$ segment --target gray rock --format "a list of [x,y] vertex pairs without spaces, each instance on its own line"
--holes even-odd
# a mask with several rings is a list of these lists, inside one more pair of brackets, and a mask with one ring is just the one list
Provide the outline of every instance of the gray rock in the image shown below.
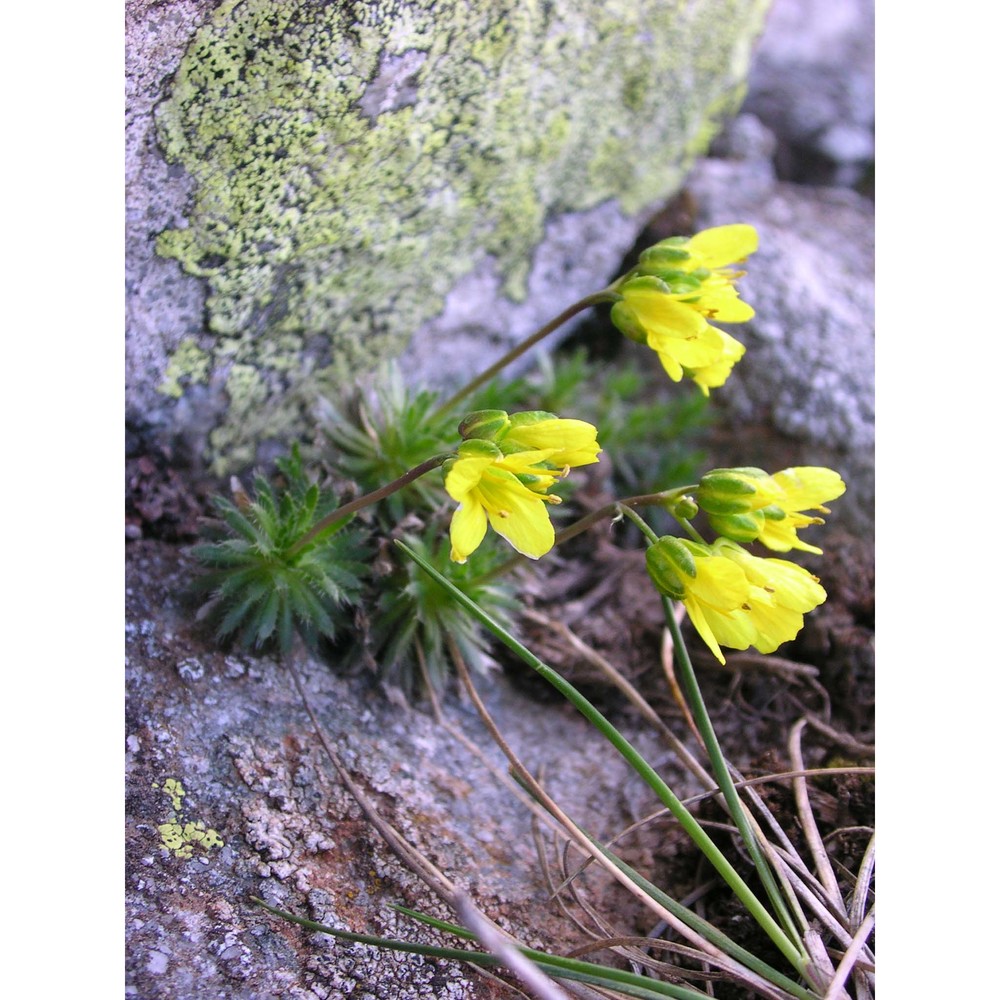
[[173,0],[127,4],[127,402],[129,418],[167,440],[180,436],[194,460],[208,459],[216,472],[252,465],[262,442],[299,435],[313,400],[398,354],[415,381],[454,382],[609,277],[653,206],[677,190],[688,167],[736,106],[767,3],[594,0],[535,4],[413,0],[344,5],[266,0]]
[[[688,185],[699,206],[698,228],[738,221],[754,224],[760,235],[760,250],[750,258],[740,292],[757,312],[752,321],[730,329],[748,348],[726,385],[712,394],[733,426],[763,428],[777,438],[795,441],[794,464],[824,464],[841,470],[849,490],[836,504],[836,521],[867,535],[872,529],[874,496],[874,212],[871,201],[847,189],[805,187],[768,179],[759,163],[710,159],[700,162]],[[738,464],[760,464],[748,458]]]
[[874,159],[874,0],[774,0],[757,49],[748,83],[748,95],[743,110],[760,118],[778,137],[781,176],[801,182],[850,186],[862,179]]
[[[151,1000],[372,997],[381,1000],[497,998],[502,994],[467,967],[345,943],[304,931],[259,910],[250,896],[338,928],[440,944],[453,944],[390,908],[401,903],[450,921],[455,917],[389,849],[330,769],[286,669],[273,659],[222,653],[196,628],[180,597],[191,572],[173,547],[136,541],[127,550],[126,696],[126,995]],[[549,903],[533,845],[530,814],[505,784],[506,764],[469,706],[448,698],[444,714],[467,743],[436,723],[428,712],[393,703],[364,676],[338,676],[333,667],[295,656],[317,714],[346,765],[386,818],[487,913],[534,948],[565,940],[573,930]],[[531,769],[544,765],[546,785],[572,816],[603,838],[611,837],[649,806],[649,792],[568,703],[541,703],[497,675],[479,689],[510,742]],[[625,730],[646,754],[661,755],[648,734]],[[695,790],[674,773],[681,794]],[[201,669],[185,673],[180,666],[194,662]]]

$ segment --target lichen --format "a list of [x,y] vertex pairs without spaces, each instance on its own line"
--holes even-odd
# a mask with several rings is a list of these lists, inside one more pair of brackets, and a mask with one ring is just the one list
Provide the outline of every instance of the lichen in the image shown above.
[[191,384],[207,381],[212,359],[209,353],[200,349],[193,338],[185,338],[172,356],[164,377],[164,382],[157,388],[161,393],[172,398],[179,398],[183,395],[182,378]]
[[206,366],[232,365],[226,386],[232,406],[211,447],[229,449],[224,464],[239,465],[259,439],[294,424],[304,397],[401,351],[418,325],[437,314],[455,281],[491,255],[513,301],[524,297],[532,257],[550,213],[586,210],[612,198],[634,215],[671,193],[712,129],[703,122],[704,109],[723,105],[745,66],[735,68],[767,5],[663,1],[639,5],[622,0],[515,0],[474,5],[461,0],[387,0],[331,4],[308,0],[229,0],[197,31],[157,112],[157,135],[168,160],[182,165],[196,182],[186,226],[161,233],[156,250],[207,281],[207,331],[218,338],[209,358],[189,341],[172,356],[162,390],[173,397],[205,376]]
[[168,821],[157,826],[161,839],[161,846],[181,859],[192,859],[196,847],[206,851],[218,847],[224,846],[224,841],[215,829],[207,828],[203,821],[185,821],[182,808],[182,799],[187,793],[179,779],[168,778],[161,788],[157,782],[152,785],[153,790],[161,790],[170,800],[173,815]]

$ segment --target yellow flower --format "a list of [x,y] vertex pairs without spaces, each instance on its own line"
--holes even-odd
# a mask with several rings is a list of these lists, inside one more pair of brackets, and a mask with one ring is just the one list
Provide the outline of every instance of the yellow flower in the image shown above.
[[708,515],[713,528],[721,534],[738,541],[758,541],[774,551],[802,550],[819,554],[821,550],[802,541],[797,536],[797,529],[824,522],[822,518],[804,512],[813,510],[826,514],[830,510],[824,504],[843,495],[846,487],[838,473],[825,467],[793,467],[771,475],[758,468],[715,469],[703,477],[698,489],[698,503]]
[[720,539],[711,547],[684,539],[661,538],[647,550],[647,568],[656,586],[666,595],[683,602],[694,627],[720,662],[725,662],[720,646],[742,650],[752,646],[764,653],[771,653],[781,644],[795,637],[802,627],[804,614],[812,610],[826,599],[826,594],[816,578],[803,568],[785,560],[755,557],[728,539]]
[[755,311],[739,298],[734,282],[744,273],[727,267],[757,250],[757,234],[751,225],[732,225],[708,229],[689,238],[677,237],[665,240],[643,252],[636,269],[617,290],[621,298],[612,305],[611,320],[626,336],[655,350],[669,376],[677,382],[687,373],[705,392],[723,384],[744,351],[743,345],[707,322],[743,322],[753,317]]
[[754,309],[739,299],[734,283],[744,272],[731,270],[727,265],[743,260],[758,249],[758,239],[756,231],[751,225],[735,224],[705,230],[691,237],[684,248],[690,256],[687,260],[680,262],[678,269],[688,273],[709,272],[702,280],[698,295],[685,301],[709,318],[721,322],[743,322],[753,317]]
[[552,414],[542,411],[530,411],[512,414],[509,419],[509,425],[496,441],[505,454],[535,450],[551,450],[552,453],[546,461],[557,468],[565,470],[597,462],[601,450],[597,441],[597,429],[592,425],[581,420],[557,418]]
[[803,512],[814,510],[827,515],[830,511],[824,504],[841,496],[846,491],[846,485],[835,471],[823,467],[796,467],[775,473],[772,478],[781,493],[772,504],[762,509],[764,520],[758,540],[773,551],[785,552],[794,549],[820,554],[822,549],[799,540],[796,530],[810,525],[824,523],[824,519]]
[[730,559],[714,554],[706,545],[667,536],[660,539],[646,550],[647,570],[658,589],[669,597],[683,602],[694,627],[720,662],[725,663],[719,644],[738,649],[747,649],[757,634],[745,610],[751,591],[750,584],[741,568]]
[[569,468],[566,462],[562,471],[551,468],[556,458],[581,457],[576,452],[582,447],[571,430],[563,454],[559,446],[504,454],[493,442],[478,439],[466,440],[459,446],[456,457],[445,463],[445,490],[459,505],[452,518],[450,530],[452,560],[463,564],[481,543],[489,525],[523,555],[535,560],[548,552],[554,543],[554,531],[547,512],[547,504],[558,504],[560,499],[546,493]]
[[723,350],[721,356],[711,364],[691,369],[686,372],[701,389],[703,394],[709,396],[709,388],[715,388],[723,385],[730,375],[735,364],[741,359],[745,352],[745,346],[727,333],[721,330],[717,331],[723,339]]
[[738,545],[723,538],[715,543],[714,550],[732,561],[742,569],[751,588],[747,614],[756,634],[750,644],[763,653],[773,652],[779,646],[795,637],[803,626],[803,615],[813,610],[826,600],[827,594],[818,579],[801,566],[786,560],[754,556]]
[[675,237],[660,242],[642,253],[637,268],[638,274],[656,276],[665,282],[674,296],[709,319],[721,322],[744,322],[754,316],[753,308],[740,300],[734,282],[746,272],[734,270],[727,265],[742,261],[759,248],[756,229],[747,224],[734,224],[704,230],[689,238]]
[[673,297],[664,282],[653,276],[632,278],[620,288],[621,299],[613,304],[611,311],[612,322],[627,336],[648,346],[656,352],[667,374],[676,382],[682,379],[685,369],[699,369],[715,364],[722,358],[725,346],[721,331],[711,326],[699,312]]

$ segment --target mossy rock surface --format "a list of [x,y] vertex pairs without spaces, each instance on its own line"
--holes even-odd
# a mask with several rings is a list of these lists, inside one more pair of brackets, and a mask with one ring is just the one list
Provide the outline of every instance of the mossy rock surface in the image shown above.
[[131,414],[189,439],[221,471],[250,464],[263,441],[295,434],[316,394],[330,393],[386,358],[399,356],[413,379],[453,380],[608,278],[651,209],[675,192],[691,162],[740,101],[752,42],[760,28],[767,2],[564,0],[554,2],[418,0],[336,3],[231,0],[216,6],[189,2],[129,6],[129,405]]

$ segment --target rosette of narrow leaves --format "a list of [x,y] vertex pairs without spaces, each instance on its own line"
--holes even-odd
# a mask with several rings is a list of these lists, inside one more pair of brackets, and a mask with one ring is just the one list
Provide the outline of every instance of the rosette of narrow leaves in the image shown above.
[[[319,407],[321,429],[329,445],[323,456],[332,469],[357,484],[362,493],[369,493],[396,479],[434,455],[451,449],[454,444],[454,419],[451,415],[436,416],[435,411],[439,401],[436,393],[425,390],[414,392],[406,388],[396,366],[388,366],[371,400],[366,400],[360,393],[340,407],[324,400]],[[429,509],[435,507],[443,498],[442,490],[427,479],[417,481],[385,500],[382,508],[389,517],[389,523],[397,523],[416,504]]]
[[[449,593],[410,560],[395,556],[392,574],[379,582],[380,597],[368,623],[367,652],[378,665],[385,678],[411,696],[420,688],[425,666],[427,678],[437,691],[442,689],[450,673],[450,653],[446,639],[450,635],[467,666],[483,674],[488,670],[490,638],[481,625],[462,608]],[[421,537],[403,536],[403,540],[504,628],[513,629],[513,612],[519,607],[511,584],[502,580],[482,579],[507,558],[504,552],[488,547],[480,548],[461,565],[451,561],[449,538],[434,526]]]
[[206,528],[210,540],[190,550],[206,571],[192,586],[195,593],[209,595],[197,615],[214,623],[219,641],[234,640],[244,648],[275,646],[283,653],[291,648],[296,631],[310,648],[315,650],[321,638],[332,641],[346,621],[345,609],[358,601],[367,569],[365,548],[357,531],[340,520],[301,546],[300,542],[323,517],[338,507],[337,496],[306,478],[296,448],[290,458],[277,461],[288,485],[277,491],[261,474],[255,477],[253,499],[238,489],[234,502],[219,496],[213,500],[221,522]]

